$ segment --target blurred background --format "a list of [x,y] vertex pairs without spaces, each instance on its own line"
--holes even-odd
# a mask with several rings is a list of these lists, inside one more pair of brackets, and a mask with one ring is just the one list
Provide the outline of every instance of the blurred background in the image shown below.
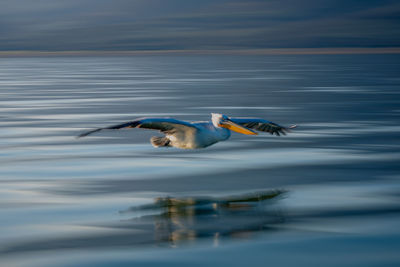
[[[0,261],[6,266],[174,266],[202,265],[263,266],[270,264],[295,265],[398,266],[400,243],[400,139],[400,77],[400,4],[396,1],[291,1],[242,1],[118,0],[44,1],[3,1],[0,16]],[[286,136],[277,137],[266,134],[251,136],[235,134],[229,140],[201,150],[154,149],[149,142],[150,137],[160,133],[137,129],[103,131],[82,139],[74,138],[85,130],[114,124],[142,117],[170,117],[191,121],[208,121],[212,111],[234,117],[259,117],[287,126],[295,123],[299,127]]]

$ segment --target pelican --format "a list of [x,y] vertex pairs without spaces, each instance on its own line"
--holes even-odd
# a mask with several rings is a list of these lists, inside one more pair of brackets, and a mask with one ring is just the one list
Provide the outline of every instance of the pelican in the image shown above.
[[287,128],[266,120],[255,118],[231,118],[225,115],[216,113],[211,113],[211,122],[189,122],[178,120],[171,118],[141,118],[120,124],[88,131],[79,135],[78,138],[86,136],[105,129],[140,128],[158,130],[166,135],[162,137],[153,136],[150,140],[151,144],[155,147],[174,147],[184,149],[195,149],[208,147],[218,142],[227,140],[230,136],[232,131],[248,135],[257,135],[257,131],[268,132],[273,135],[274,134],[278,136],[281,134],[285,135],[289,130],[297,126],[293,125]]

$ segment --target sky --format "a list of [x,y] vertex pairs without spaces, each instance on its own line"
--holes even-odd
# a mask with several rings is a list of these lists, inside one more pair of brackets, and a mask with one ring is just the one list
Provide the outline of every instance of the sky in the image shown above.
[[222,50],[245,49],[284,48],[400,47],[400,1],[396,0],[252,0],[248,1],[230,0],[70,0],[1,0],[0,17],[0,51],[17,51],[21,50],[46,51],[80,51],[85,50],[104,51],[181,50]]

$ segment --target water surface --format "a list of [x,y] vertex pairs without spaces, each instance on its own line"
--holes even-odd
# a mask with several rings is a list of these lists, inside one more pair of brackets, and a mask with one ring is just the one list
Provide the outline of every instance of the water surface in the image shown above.
[[[400,59],[399,55],[259,56],[180,56],[2,58],[0,62],[0,261],[9,266],[158,266],[219,265],[224,264],[262,266],[266,264],[317,265],[399,265],[400,233],[398,227],[400,220],[400,153],[399,149],[400,111],[399,79]],[[209,120],[211,112],[223,113],[229,116],[261,117],[284,125],[299,124],[298,128],[287,136],[279,137],[263,134],[256,136],[233,135],[229,140],[201,150],[155,149],[149,143],[150,137],[160,133],[138,129],[100,132],[86,138],[76,139],[77,135],[88,129],[110,125],[145,116],[169,116],[184,120]]]

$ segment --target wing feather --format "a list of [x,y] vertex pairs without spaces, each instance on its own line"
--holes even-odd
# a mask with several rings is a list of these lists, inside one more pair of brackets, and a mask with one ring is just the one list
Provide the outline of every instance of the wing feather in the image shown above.
[[198,128],[190,123],[170,118],[141,118],[135,120],[103,128],[99,128],[85,132],[79,135],[78,138],[86,136],[105,129],[111,129],[134,128],[142,128],[147,129],[158,130],[163,133],[170,134],[180,131],[193,130]]
[[296,127],[296,125],[293,125],[289,127],[284,127],[278,124],[263,119],[253,118],[230,118],[232,121],[245,127],[256,130],[265,132],[269,132],[271,135],[276,134],[274,135],[280,136],[281,134],[284,135],[292,129]]

